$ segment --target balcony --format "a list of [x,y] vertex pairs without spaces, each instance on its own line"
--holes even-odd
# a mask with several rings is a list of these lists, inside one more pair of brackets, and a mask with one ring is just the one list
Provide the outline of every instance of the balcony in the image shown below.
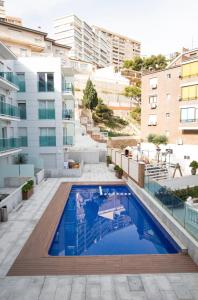
[[10,72],[0,72],[0,87],[4,89],[14,91],[18,91],[19,89],[18,85],[18,81],[17,77],[14,73]]
[[72,146],[73,144],[73,136],[63,136],[63,145],[66,146],[64,145],[68,145]]
[[63,109],[62,114],[63,121],[64,120],[70,120],[74,118],[74,111],[70,109]]
[[39,109],[38,114],[39,112],[39,119],[55,119],[55,109]]
[[16,138],[1,138],[0,141],[0,152],[8,151],[10,150],[14,150],[18,148],[20,148],[20,139]]
[[27,136],[23,136],[19,137],[19,139],[21,148],[22,147],[27,147],[28,145],[28,140]]
[[18,107],[12,105],[5,102],[0,102],[0,119],[15,119],[19,120],[20,118],[20,113]]
[[40,147],[51,147],[56,146],[56,136],[41,136],[40,135],[39,140]]
[[198,128],[198,119],[194,118],[192,119],[184,119],[186,120],[182,119],[180,120],[180,124],[179,129],[185,131],[185,130],[188,131],[196,130],[197,132]]
[[71,97],[72,96],[74,96],[74,87],[72,83],[70,82],[63,82],[62,87],[62,92],[64,96],[68,96],[67,95]]

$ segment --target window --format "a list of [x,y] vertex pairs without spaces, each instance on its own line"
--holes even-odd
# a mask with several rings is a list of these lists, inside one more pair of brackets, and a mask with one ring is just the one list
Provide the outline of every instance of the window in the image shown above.
[[41,72],[43,73],[38,73],[38,91],[41,92],[53,92],[54,90],[54,73],[47,73]]
[[171,78],[171,74],[169,72],[167,75],[168,80],[169,79]]
[[150,126],[154,125],[153,126],[157,125],[157,115],[152,114],[154,115],[149,115],[148,125]]
[[39,119],[55,119],[55,113],[54,100],[39,100]]
[[198,109],[197,109],[194,107],[189,107],[187,108],[181,108],[180,113],[180,121],[183,122],[196,122],[194,121],[198,120]]
[[182,97],[182,100],[193,100],[198,98],[198,85],[192,85],[190,86],[182,87],[181,93]]
[[46,146],[46,147],[49,146],[56,146],[56,135],[55,128],[40,128],[40,135],[39,139],[40,138],[39,142],[41,147]]
[[152,103],[157,103],[157,95],[151,95],[153,96],[149,96],[149,101],[150,105]]
[[151,78],[149,82],[150,83],[150,87],[153,89],[156,89],[157,88],[158,78]]
[[18,134],[20,142],[20,146],[23,147],[27,147],[28,145],[27,129],[26,127],[19,127],[18,130]]
[[25,82],[25,73],[16,73],[17,75],[19,90],[19,92],[25,92],[26,91]]
[[170,118],[170,113],[166,113],[166,118]]
[[20,56],[22,57],[26,57],[27,55],[27,49],[20,48]]
[[26,103],[25,102],[22,102],[18,103],[18,104],[20,119],[26,119],[27,115],[26,117]]
[[182,76],[183,78],[197,76],[198,74],[198,61],[194,62],[193,62],[185,64],[182,67]]

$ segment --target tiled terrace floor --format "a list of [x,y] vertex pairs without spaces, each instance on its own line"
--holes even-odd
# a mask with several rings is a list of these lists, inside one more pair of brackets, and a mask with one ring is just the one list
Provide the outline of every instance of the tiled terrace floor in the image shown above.
[[[8,271],[47,206],[60,183],[62,179],[49,179],[41,183],[39,187],[36,187],[35,192],[30,200],[21,204],[14,212],[10,214],[8,223],[0,223],[0,299],[5,300],[25,299],[30,300],[38,299],[43,300],[57,299],[64,300],[70,299],[75,300],[83,299],[94,300],[102,299],[107,300],[150,299],[198,299],[198,274],[180,274],[138,275],[84,276],[53,276],[19,277],[5,277]],[[86,165],[83,176],[79,181],[115,181],[114,174],[107,171],[107,169],[103,163],[99,165]],[[73,181],[70,178],[63,181]]]

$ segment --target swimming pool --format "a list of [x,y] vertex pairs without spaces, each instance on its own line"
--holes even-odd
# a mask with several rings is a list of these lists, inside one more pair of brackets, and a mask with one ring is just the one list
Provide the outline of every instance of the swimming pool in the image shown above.
[[52,256],[84,256],[107,255],[121,255],[144,254],[172,254],[180,252],[180,248],[145,207],[133,192],[127,185],[73,185],[56,231],[51,244],[48,254]]

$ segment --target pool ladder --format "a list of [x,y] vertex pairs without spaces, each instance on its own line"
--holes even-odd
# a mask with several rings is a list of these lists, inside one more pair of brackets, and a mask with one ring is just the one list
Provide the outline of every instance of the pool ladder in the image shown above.
[[100,196],[103,196],[103,193],[102,188],[103,187],[99,186],[99,190]]

